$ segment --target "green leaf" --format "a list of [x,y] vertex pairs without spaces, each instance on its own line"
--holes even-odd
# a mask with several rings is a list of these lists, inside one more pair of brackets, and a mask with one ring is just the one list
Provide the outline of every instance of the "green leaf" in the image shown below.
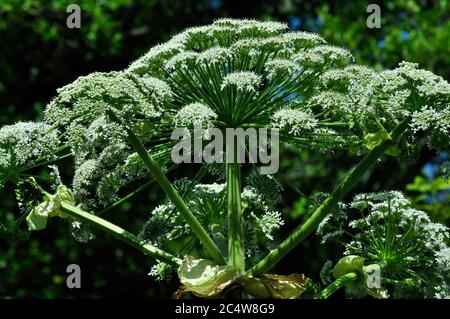
[[66,218],[69,216],[60,210],[62,201],[73,205],[75,204],[75,200],[69,189],[65,185],[60,185],[57,189],[55,195],[48,194],[44,197],[44,201],[33,208],[29,214],[26,219],[29,231],[36,231],[45,229],[47,224],[47,218],[57,216],[62,218]]
[[311,281],[302,274],[295,273],[287,276],[272,274],[267,274],[260,277],[246,277],[244,276],[239,279],[241,281],[245,291],[249,294],[257,298],[289,299],[295,299],[300,298],[310,285]]
[[358,256],[354,255],[350,255],[342,258],[341,258],[335,266],[333,270],[333,274],[336,279],[347,274],[347,273],[354,272],[359,273],[363,273],[364,259],[365,258]]
[[450,182],[446,181],[441,177],[438,178],[432,181],[428,181],[428,180],[421,176],[416,176],[413,183],[406,185],[406,189],[410,191],[416,191],[421,193],[425,193],[436,192],[441,190],[445,190],[450,188]]
[[431,189],[430,185],[426,180],[426,179],[421,176],[416,176],[414,180],[414,183],[411,183],[406,185],[406,189],[410,191],[416,191],[422,193],[429,192]]
[[182,263],[178,270],[178,274],[180,281],[186,288],[184,291],[190,291],[196,295],[202,297],[210,297],[218,294],[229,285],[233,282],[237,273],[235,269],[228,265],[218,265],[211,260],[201,259],[195,259],[191,257],[187,257]]
[[29,214],[26,219],[29,231],[37,231],[42,230],[46,228],[47,224],[48,215],[45,213],[45,209],[42,209],[41,204],[37,206],[36,206]]

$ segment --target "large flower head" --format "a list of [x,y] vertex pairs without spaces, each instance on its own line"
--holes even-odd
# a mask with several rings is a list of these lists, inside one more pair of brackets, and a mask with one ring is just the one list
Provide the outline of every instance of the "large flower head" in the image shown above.
[[[107,205],[110,200],[116,198],[119,189],[140,177],[142,166],[126,143],[123,124],[132,129],[163,166],[170,162],[170,151],[175,142],[170,138],[174,127],[184,126],[189,129],[202,122],[208,127],[227,128],[267,127],[280,129],[280,141],[299,148],[313,148],[321,151],[345,149],[359,155],[372,149],[385,140],[390,139],[389,131],[405,120],[409,125],[397,149],[389,149],[390,155],[413,155],[417,147],[416,136],[425,136],[430,146],[448,150],[450,86],[445,80],[428,71],[419,69],[417,64],[402,62],[397,69],[378,72],[366,67],[355,65],[351,53],[344,49],[328,44],[320,35],[304,32],[287,32],[287,24],[246,19],[220,19],[209,25],[190,28],[172,37],[169,41],[155,46],[124,70],[104,73],[97,72],[80,78],[59,90],[57,95],[48,105],[45,112],[45,124],[62,131],[64,147],[69,146],[75,158],[75,196],[81,201],[90,203],[89,208]],[[123,121],[120,125],[111,120],[108,114],[111,110]],[[6,150],[1,148],[0,159]]]
[[[319,232],[323,235],[324,242],[335,240],[345,246],[344,255],[360,256],[366,265],[375,264],[381,268],[381,286],[391,289],[390,293],[397,297],[448,297],[450,292],[445,284],[449,280],[450,252],[449,244],[450,240],[450,230],[442,224],[432,222],[428,214],[412,207],[410,201],[397,191],[378,193],[360,194],[344,209],[324,220],[319,228]],[[356,212],[358,216],[356,219],[349,218]]]

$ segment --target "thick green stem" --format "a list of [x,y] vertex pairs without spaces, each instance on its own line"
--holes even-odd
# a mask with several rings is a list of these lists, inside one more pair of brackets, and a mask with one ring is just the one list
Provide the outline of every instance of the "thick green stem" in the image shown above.
[[351,272],[342,276],[337,279],[323,290],[319,296],[319,299],[326,299],[334,293],[339,289],[349,282],[355,280],[359,277],[357,273],[355,272]]
[[316,210],[306,222],[300,226],[285,240],[275,249],[273,250],[249,271],[250,274],[257,275],[265,273],[270,269],[314,231],[323,219],[336,208],[338,204],[348,192],[352,189],[362,176],[385,152],[401,135],[408,126],[408,118],[397,126],[390,134],[391,138],[383,141],[369,152],[350,172],[346,177],[335,189],[329,196]]
[[227,176],[227,200],[228,222],[228,264],[236,268],[239,273],[244,273],[245,269],[244,243],[243,232],[243,223],[241,201],[241,189],[240,184],[241,178],[240,163],[227,163]]
[[[149,154],[147,150],[131,129],[127,129],[128,139],[129,142],[136,151],[154,178],[186,221],[189,226],[190,226],[214,261],[219,264],[225,264],[225,260],[220,251],[206,231],[195,217],[181,197],[161,170],[153,158]],[[109,113],[112,119],[120,123],[121,121],[111,110]]]
[[61,202],[61,209],[64,213],[104,231],[121,240],[140,250],[144,253],[153,257],[159,260],[178,267],[182,261],[178,258],[154,246],[147,243],[131,233],[114,224],[111,223],[95,215],[93,215],[84,211],[79,208],[65,202]]

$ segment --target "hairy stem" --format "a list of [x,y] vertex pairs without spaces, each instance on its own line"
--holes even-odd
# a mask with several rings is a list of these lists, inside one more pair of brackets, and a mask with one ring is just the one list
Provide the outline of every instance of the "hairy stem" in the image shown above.
[[[219,264],[225,264],[225,260],[220,251],[206,231],[195,217],[181,197],[161,170],[155,161],[150,155],[147,150],[131,129],[127,129],[127,138],[129,142],[133,147],[141,158],[143,162],[174,205],[183,217],[204,246],[204,247],[214,261]],[[121,120],[115,115],[113,111],[108,112],[112,119],[121,124]]]
[[391,138],[383,141],[369,152],[350,172],[346,177],[317,209],[305,223],[299,227],[275,249],[273,250],[249,271],[250,274],[258,275],[266,272],[270,269],[313,232],[324,218],[335,209],[338,204],[343,198],[355,185],[363,175],[384,153],[401,135],[408,126],[409,119],[405,119],[390,134]]
[[241,201],[241,189],[240,184],[241,178],[240,163],[226,163],[227,193],[227,201],[228,223],[228,264],[236,268],[239,273],[244,273],[245,269],[244,242],[243,235],[243,223]]
[[106,232],[115,237],[142,251],[143,253],[151,256],[159,260],[178,267],[182,261],[178,258],[154,246],[147,243],[143,240],[140,240],[137,236],[106,220],[86,212],[77,207],[61,201],[61,210],[65,213],[75,218]]
[[323,290],[319,295],[319,299],[326,299],[347,283],[357,279],[359,277],[357,273],[355,272],[351,272],[342,276],[337,279]]

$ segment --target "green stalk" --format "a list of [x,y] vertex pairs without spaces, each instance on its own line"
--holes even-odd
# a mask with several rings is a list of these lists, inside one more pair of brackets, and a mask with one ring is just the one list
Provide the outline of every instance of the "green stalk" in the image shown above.
[[357,273],[355,272],[351,272],[342,276],[337,279],[323,290],[319,296],[319,299],[326,299],[334,293],[339,289],[349,282],[353,281],[359,277]]
[[[206,231],[195,217],[181,197],[161,170],[155,161],[150,155],[144,146],[134,133],[133,131],[127,128],[127,138],[130,144],[131,144],[155,179],[177,209],[184,218],[189,226],[190,226],[214,261],[219,264],[225,264],[225,260],[220,251]],[[109,113],[112,119],[121,124],[121,121],[112,110]]]
[[119,206],[138,194],[155,182],[155,180],[154,179],[150,179],[150,180],[122,198],[118,200],[109,206],[98,212],[97,215],[99,216],[104,214],[118,206]]
[[405,119],[390,134],[391,138],[383,141],[377,146],[372,149],[350,172],[346,177],[317,209],[305,223],[297,228],[294,232],[275,249],[273,250],[248,272],[253,275],[259,275],[265,273],[270,269],[314,231],[320,223],[338,204],[348,192],[352,189],[362,176],[385,152],[398,139],[408,126],[409,119]]
[[228,264],[234,267],[238,272],[243,274],[245,270],[244,242],[243,233],[243,223],[241,201],[241,191],[240,182],[241,178],[240,163],[226,163],[227,193],[227,201],[228,223]]
[[106,232],[119,239],[138,249],[144,253],[164,262],[178,267],[182,261],[178,258],[154,246],[147,243],[131,233],[114,224],[111,223],[95,215],[93,215],[84,211],[79,208],[65,202],[61,202],[61,209],[64,213],[89,224],[101,230]]

